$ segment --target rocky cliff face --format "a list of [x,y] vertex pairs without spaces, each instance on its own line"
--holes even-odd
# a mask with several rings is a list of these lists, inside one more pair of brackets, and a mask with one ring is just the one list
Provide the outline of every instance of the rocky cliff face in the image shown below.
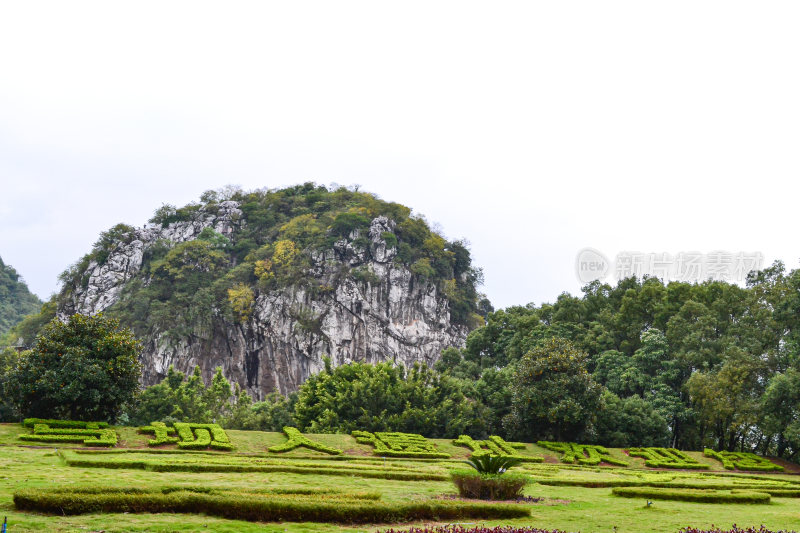
[[[163,379],[170,365],[188,373],[198,364],[208,380],[218,365],[230,381],[238,383],[258,400],[271,391],[294,392],[308,376],[323,369],[323,356],[330,356],[334,365],[361,362],[395,361],[407,366],[417,363],[432,365],[445,347],[462,345],[469,330],[464,326],[451,323],[447,299],[434,284],[412,274],[408,267],[394,260],[398,248],[388,245],[384,237],[394,230],[395,222],[380,215],[371,220],[368,229],[355,230],[328,249],[311,253],[307,275],[316,279],[323,291],[294,286],[265,291],[256,291],[252,311],[246,320],[232,321],[217,309],[212,310],[213,320],[202,332],[180,338],[157,331],[147,334],[142,355],[144,385],[151,385]],[[211,228],[225,236],[233,236],[245,223],[238,201],[226,201],[216,205],[214,210],[200,209],[190,221],[174,222],[165,227],[150,225],[135,230],[114,246],[102,264],[92,260],[86,269],[83,283],[64,292],[58,309],[61,316],[77,313],[93,314],[113,308],[126,285],[136,277],[147,283],[141,272],[148,249],[158,243],[174,244],[196,239],[204,229]]]

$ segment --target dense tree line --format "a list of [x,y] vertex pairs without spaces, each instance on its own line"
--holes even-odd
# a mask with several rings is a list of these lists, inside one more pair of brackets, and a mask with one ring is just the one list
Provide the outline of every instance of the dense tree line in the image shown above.
[[[800,270],[787,271],[780,262],[750,275],[746,287],[714,280],[698,284],[629,278],[614,285],[592,283],[578,296],[563,294],[552,304],[518,306],[486,314],[485,324],[471,332],[463,349],[447,348],[433,368],[418,366],[406,369],[387,362],[379,365],[353,364],[334,368],[329,364],[288,399],[276,393],[256,403],[219,373],[206,385],[198,371],[187,377],[171,369],[165,381],[126,401],[118,420],[141,425],[157,420],[217,421],[231,428],[277,430],[290,423],[306,431],[396,430],[421,433],[433,437],[454,437],[464,432],[479,438],[493,434],[516,440],[571,440],[615,446],[672,446],[683,449],[710,448],[751,451],[798,460],[800,439]],[[20,361],[30,361],[30,355],[7,351],[0,357],[5,391],[11,391],[7,376],[37,380],[20,372]],[[34,352],[49,358],[64,351],[40,342]],[[156,271],[173,268],[169,252],[151,266]],[[6,418],[23,414],[4,404],[1,415]],[[55,313],[53,302],[44,306],[40,321]],[[16,328],[34,327],[29,320]],[[112,419],[120,410],[105,413]]]
[[290,400],[275,395],[258,408],[280,413],[281,425],[287,418],[306,431],[332,432],[356,429],[412,431],[432,436],[453,437],[465,432],[477,436],[495,434],[514,439],[562,439],[618,446],[660,445],[689,449],[709,448],[753,451],[797,460],[800,442],[800,271],[788,272],[778,263],[750,275],[746,288],[716,280],[698,284],[663,283],[657,279],[624,279],[615,286],[597,283],[586,286],[581,296],[562,294],[554,304],[519,306],[490,313],[484,326],[471,332],[463,349],[446,349],[434,369],[419,367],[404,369],[386,363],[374,366],[358,364],[329,368],[308,380]]

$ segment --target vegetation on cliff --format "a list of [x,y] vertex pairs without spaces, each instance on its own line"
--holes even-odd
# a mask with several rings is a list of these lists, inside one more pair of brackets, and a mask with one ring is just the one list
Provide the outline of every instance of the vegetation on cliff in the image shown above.
[[[248,321],[259,293],[288,288],[300,288],[320,298],[333,289],[326,281],[308,273],[314,262],[342,241],[351,253],[370,255],[370,222],[377,217],[387,217],[394,229],[380,233],[386,248],[394,250],[393,263],[406,268],[421,282],[435,284],[439,293],[447,297],[451,323],[475,327],[483,322],[482,316],[490,306],[475,290],[482,280],[481,271],[472,265],[469,251],[464,241],[449,241],[429,227],[424,218],[413,215],[408,207],[379,199],[372,194],[342,187],[334,189],[307,183],[279,190],[242,191],[234,188],[203,193],[200,201],[180,208],[165,204],[156,211],[149,223],[165,228],[174,223],[195,221],[217,213],[229,201],[236,202],[240,211],[231,231],[223,235],[208,226],[194,239],[176,243],[165,239],[145,248],[140,272],[126,284],[118,302],[105,311],[143,338],[157,331],[176,338],[185,338],[208,327],[215,316],[221,316],[231,323]],[[102,267],[116,247],[133,241],[136,235],[133,227],[121,223],[103,233],[88,254],[61,275],[62,289],[56,304],[66,302],[72,294],[87,286],[92,268]],[[348,276],[362,284],[377,283],[375,272],[363,267],[350,267],[342,261],[339,276]],[[27,342],[53,314],[38,319],[33,318],[18,328]],[[296,319],[310,329],[318,326],[299,307]]]
[[[0,337],[26,316],[37,312],[42,304],[38,297],[31,293],[26,285],[14,268],[4,263],[0,257]],[[10,339],[14,341],[18,339]]]

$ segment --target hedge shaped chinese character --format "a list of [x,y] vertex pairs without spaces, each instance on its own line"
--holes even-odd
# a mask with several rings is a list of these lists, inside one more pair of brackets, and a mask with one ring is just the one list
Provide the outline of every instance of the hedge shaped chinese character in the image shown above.
[[628,463],[615,458],[611,456],[609,451],[605,447],[597,445],[583,445],[572,443],[541,441],[537,441],[538,445],[553,451],[562,453],[561,462],[570,464],[577,463],[582,465],[595,466],[602,462],[620,466],[627,466]]
[[424,458],[450,458],[449,454],[438,451],[435,444],[429,441],[420,435],[396,432],[380,432],[372,433],[364,431],[352,431],[352,435],[358,443],[374,445],[374,455],[393,457]]
[[27,427],[33,427],[33,433],[20,435],[20,440],[40,442],[60,442],[81,443],[88,446],[99,446],[112,447],[117,444],[117,434],[113,429],[109,429],[106,422],[89,422],[36,419],[26,419],[22,424]]
[[177,431],[173,428],[167,427],[165,423],[161,422],[153,422],[148,426],[140,427],[138,431],[141,433],[146,434],[150,433],[154,434],[155,438],[148,441],[148,446],[157,446],[165,444],[175,444],[179,442],[179,437],[173,436]]
[[288,439],[285,443],[268,448],[268,452],[279,453],[283,453],[302,447],[332,455],[339,455],[343,453],[342,451],[311,440],[301,434],[297,428],[287,426],[282,428]]
[[772,462],[768,459],[748,452],[735,452],[721,451],[719,452],[706,448],[703,455],[719,460],[725,469],[734,469],[758,471],[783,471],[784,468]]
[[37,424],[45,424],[52,428],[60,428],[89,429],[97,428],[104,429],[109,427],[108,422],[91,422],[67,420],[46,419],[36,418],[26,418],[23,422],[24,427],[32,428]]
[[643,448],[631,448],[627,450],[631,457],[639,457],[645,459],[645,466],[652,468],[698,469],[708,469],[709,465],[701,463],[689,456],[683,452],[673,448],[653,447],[647,447]]
[[488,440],[479,440],[477,441],[466,435],[461,435],[459,438],[454,440],[453,444],[468,447],[472,452],[471,457],[479,457],[488,455],[499,457],[511,457],[519,459],[526,462],[534,462],[538,463],[543,461],[543,457],[539,456],[526,456],[516,453],[516,449],[524,448],[524,444],[520,443],[510,443],[498,436],[490,436]]
[[185,423],[175,422],[174,427],[180,439],[177,444],[178,448],[185,449],[204,449],[209,447],[214,449],[223,450],[231,450],[233,447],[225,431],[217,424],[207,424]]

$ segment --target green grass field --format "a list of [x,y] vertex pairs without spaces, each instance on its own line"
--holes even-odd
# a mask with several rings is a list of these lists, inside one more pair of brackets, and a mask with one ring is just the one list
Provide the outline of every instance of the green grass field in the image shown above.
[[[371,446],[358,444],[348,435],[312,435],[313,440],[344,450],[345,456],[330,456],[303,448],[280,454],[268,454],[265,449],[287,440],[281,433],[227,431],[236,448],[234,452],[179,452],[167,445],[155,453],[145,445],[150,436],[138,434],[134,428],[116,428],[121,439],[117,447],[88,454],[82,445],[28,446],[18,435],[30,431],[15,423],[0,426],[0,516],[8,516],[9,531],[199,531],[232,532],[375,531],[390,527],[382,524],[348,526],[314,523],[258,523],[191,514],[166,514],[104,513],[64,516],[16,511],[12,498],[14,492],[24,489],[97,486],[156,488],[168,486],[196,486],[247,491],[284,489],[313,489],[380,494],[381,501],[393,503],[422,501],[456,493],[452,482],[443,479],[469,455],[469,451],[446,440],[434,440],[439,450],[453,455],[451,460],[382,459],[373,455]],[[690,456],[711,467],[705,471],[671,471],[646,469],[643,459],[629,457],[621,450],[610,450],[613,457],[630,462],[630,467],[582,467],[558,463],[557,454],[529,443],[520,453],[545,456],[544,464],[527,463],[514,468],[537,481],[526,488],[524,494],[545,499],[536,503],[515,503],[530,510],[530,517],[498,520],[465,520],[460,523],[496,525],[523,525],[583,532],[676,532],[683,526],[765,525],[774,529],[800,529],[800,475],[789,473],[750,474],[723,470],[719,462],[692,451]],[[612,487],[641,487],[648,495],[676,489],[699,493],[715,490],[727,495],[760,491],[772,494],[770,504],[714,503],[656,500],[648,508],[646,498],[613,496]],[[203,472],[154,470],[152,465],[177,465],[190,469],[192,464],[217,465],[221,468],[267,468],[275,471]],[[426,480],[383,479],[371,476],[377,472],[391,475],[409,473],[437,478]],[[86,466],[68,466],[78,460]]]

